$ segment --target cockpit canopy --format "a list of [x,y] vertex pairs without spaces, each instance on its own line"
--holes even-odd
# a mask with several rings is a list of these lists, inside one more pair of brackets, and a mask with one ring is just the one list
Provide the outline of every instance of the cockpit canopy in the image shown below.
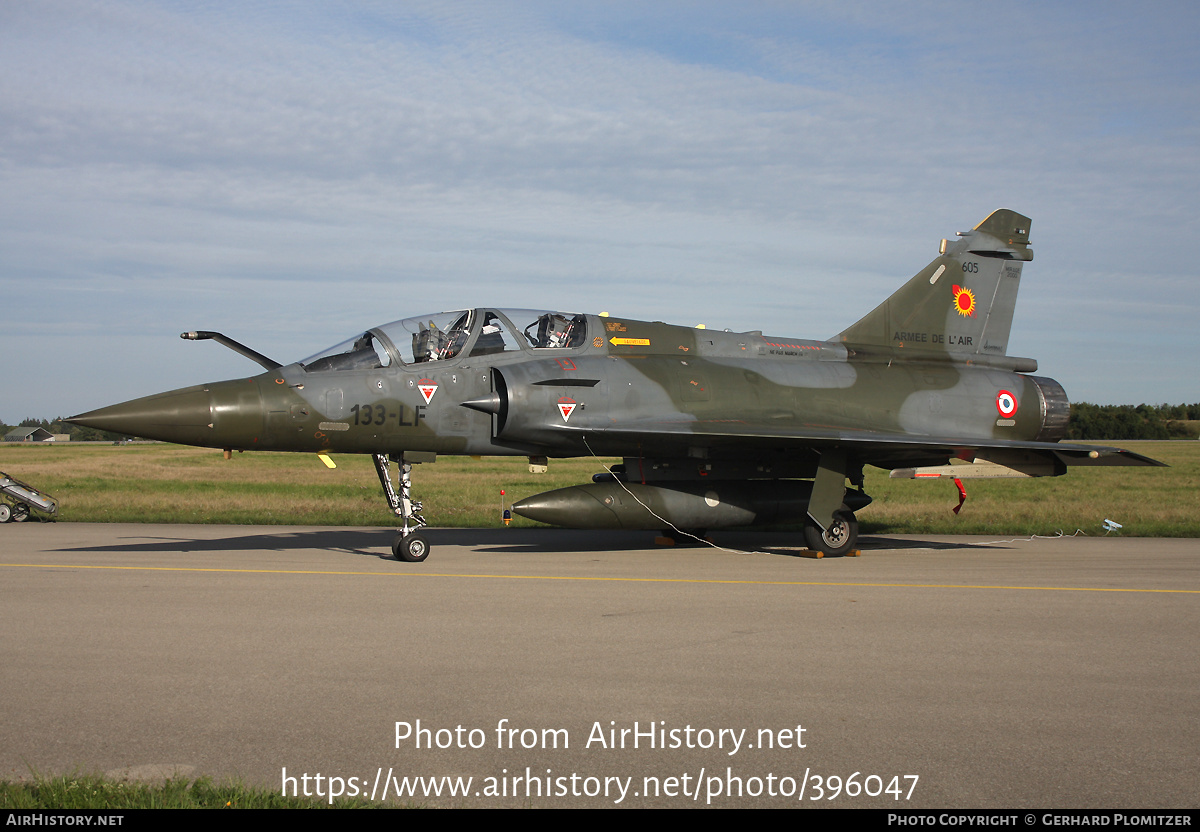
[[534,310],[474,309],[408,318],[370,329],[353,338],[322,351],[300,362],[307,372],[384,368],[394,365],[410,365],[523,350],[572,349],[584,345],[587,335],[587,321],[584,315]]

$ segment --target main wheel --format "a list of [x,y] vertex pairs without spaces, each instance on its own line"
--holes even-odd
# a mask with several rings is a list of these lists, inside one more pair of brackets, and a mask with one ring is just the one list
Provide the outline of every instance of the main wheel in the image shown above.
[[30,515],[30,510],[28,506],[22,504],[18,504],[12,508],[11,515],[12,522],[24,522]]
[[423,534],[414,532],[407,535],[398,535],[393,543],[392,549],[397,560],[408,562],[422,562],[428,557],[430,550],[430,544]]
[[5,503],[0,503],[0,523],[7,523],[11,519],[12,513],[10,506]]
[[806,523],[804,533],[806,546],[811,550],[821,552],[827,555],[843,555],[852,550],[857,542],[858,532],[858,525],[853,513],[843,508],[834,514],[834,525],[828,530],[823,530],[809,518]]

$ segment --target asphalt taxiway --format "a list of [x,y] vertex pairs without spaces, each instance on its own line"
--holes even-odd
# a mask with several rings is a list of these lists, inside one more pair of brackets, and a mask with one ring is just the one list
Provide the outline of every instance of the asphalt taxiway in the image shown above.
[[380,787],[443,788],[441,797],[418,795],[415,803],[469,806],[862,806],[912,808],[1198,808],[1200,799],[1200,541],[1084,537],[1027,540],[898,536],[864,538],[861,558],[799,558],[788,535],[722,534],[716,542],[754,553],[653,548],[648,534],[539,530],[434,530],[429,561],[408,565],[390,559],[391,529],[32,523],[0,527],[0,777],[76,771],[142,776],[169,773],[239,777],[274,788],[351,789],[381,797]]

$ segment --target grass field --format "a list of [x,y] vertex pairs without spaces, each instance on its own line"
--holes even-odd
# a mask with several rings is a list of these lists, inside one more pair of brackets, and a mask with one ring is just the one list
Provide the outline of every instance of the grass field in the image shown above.
[[11,810],[50,810],[59,812],[72,810],[189,809],[253,809],[276,808],[309,809],[334,808],[416,808],[410,805],[374,803],[365,798],[328,800],[302,797],[284,797],[277,791],[233,781],[218,784],[207,778],[196,779],[174,778],[159,782],[116,780],[100,776],[67,775],[56,777],[37,777],[25,782],[0,781],[0,808]]
[[[336,456],[337,469],[328,469],[312,454],[245,453],[224,461],[220,451],[165,445],[0,445],[0,470],[58,498],[61,521],[394,526],[369,457]],[[868,467],[866,489],[876,502],[858,514],[862,533],[1003,534],[1022,535],[1082,531],[1099,535],[1105,517],[1125,525],[1119,534],[1130,536],[1200,537],[1200,441],[1136,442],[1136,451],[1169,463],[1170,468],[1076,468],[1061,478],[965,481],[969,499],[958,517],[950,511],[958,499],[952,481],[891,480],[884,471]],[[524,458],[446,458],[414,469],[414,497],[424,501],[431,527],[500,527],[501,489],[508,503],[538,492],[589,481],[602,468],[596,459],[552,460],[547,475],[529,474]],[[533,522],[514,517],[514,526],[536,526]]]

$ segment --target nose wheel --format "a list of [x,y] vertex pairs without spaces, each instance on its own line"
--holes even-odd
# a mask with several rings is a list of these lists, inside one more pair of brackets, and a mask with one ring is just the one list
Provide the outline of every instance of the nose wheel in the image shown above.
[[397,560],[408,562],[422,562],[429,556],[430,546],[425,534],[414,531],[407,534],[398,534],[392,545],[393,554]]
[[397,560],[408,562],[422,562],[429,556],[430,545],[426,535],[420,531],[428,523],[420,514],[423,508],[423,503],[411,499],[411,473],[413,464],[399,459],[399,493],[393,485],[390,474],[391,459],[386,454],[374,454],[373,459],[377,473],[390,509],[402,520],[402,528],[392,544],[392,551]]

